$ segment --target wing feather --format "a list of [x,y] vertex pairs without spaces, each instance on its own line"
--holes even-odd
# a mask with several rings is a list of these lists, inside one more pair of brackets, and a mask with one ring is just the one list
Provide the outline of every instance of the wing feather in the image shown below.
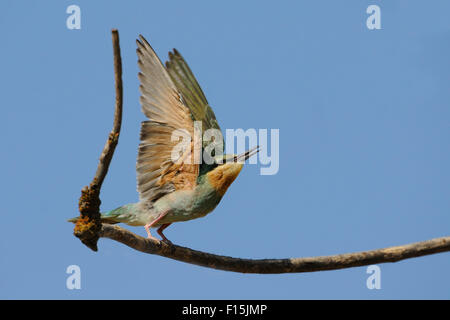
[[169,61],[166,62],[166,66],[168,73],[182,96],[183,100],[192,113],[194,120],[202,121],[202,132],[212,128],[220,130],[219,124],[216,119],[215,115],[193,73],[184,59],[176,49],[173,49],[173,52],[169,52]]
[[139,36],[141,41],[137,40],[138,65],[140,69],[138,76],[141,84],[140,89],[141,95],[140,100],[143,113],[150,119],[141,123],[141,132],[137,163],[137,187],[141,200],[152,202],[173,191],[183,189],[191,189],[195,187],[199,169],[198,164],[193,164],[193,145],[187,148],[179,159],[173,163],[171,158],[173,149],[179,141],[172,141],[172,134],[174,130],[185,129],[193,138],[193,122],[190,109],[183,103],[182,94],[176,86],[152,48],[143,36]]

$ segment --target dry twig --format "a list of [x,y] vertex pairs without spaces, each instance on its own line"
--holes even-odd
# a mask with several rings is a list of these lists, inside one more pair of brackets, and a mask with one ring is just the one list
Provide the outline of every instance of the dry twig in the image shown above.
[[112,38],[114,57],[115,89],[116,94],[114,122],[112,131],[110,133],[99,160],[97,170],[93,179],[89,186],[84,187],[81,192],[79,203],[80,218],[77,222],[74,229],[74,235],[78,237],[86,245],[93,250],[97,252],[97,243],[99,236],[99,232],[101,228],[100,215],[100,189],[108,171],[109,166],[113,156],[115,148],[118,142],[121,127],[123,98],[122,73],[122,69],[118,30],[112,29]]

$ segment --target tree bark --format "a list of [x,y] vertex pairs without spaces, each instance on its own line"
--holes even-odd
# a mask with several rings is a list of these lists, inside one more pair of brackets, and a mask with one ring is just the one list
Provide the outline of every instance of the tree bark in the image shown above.
[[416,243],[368,251],[325,256],[298,258],[274,259],[244,259],[217,255],[203,252],[184,247],[144,238],[116,225],[103,224],[101,229],[100,236],[120,242],[136,250],[146,253],[159,255],[168,258],[205,267],[235,272],[248,273],[269,274],[310,272],[341,269],[397,261],[441,252],[450,251],[450,237],[443,237]]

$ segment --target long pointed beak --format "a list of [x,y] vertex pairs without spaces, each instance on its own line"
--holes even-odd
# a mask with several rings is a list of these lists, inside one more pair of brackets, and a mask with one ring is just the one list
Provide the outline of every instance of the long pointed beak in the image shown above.
[[234,157],[234,162],[244,162],[252,156],[259,152],[260,151],[260,147],[258,146],[255,147],[241,154]]

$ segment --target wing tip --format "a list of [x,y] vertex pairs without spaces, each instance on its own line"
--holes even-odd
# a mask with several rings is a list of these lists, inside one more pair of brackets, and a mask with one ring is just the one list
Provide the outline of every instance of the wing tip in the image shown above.
[[139,34],[139,39],[136,39],[136,43],[138,47],[138,49],[142,48],[147,50],[154,51],[152,47],[146,39],[142,34]]
[[137,39],[138,42],[139,40],[140,39],[144,44],[149,44],[145,37],[141,34],[139,34],[139,39]]
[[143,47],[143,43],[138,39],[136,39],[136,43],[138,47],[138,49]]

